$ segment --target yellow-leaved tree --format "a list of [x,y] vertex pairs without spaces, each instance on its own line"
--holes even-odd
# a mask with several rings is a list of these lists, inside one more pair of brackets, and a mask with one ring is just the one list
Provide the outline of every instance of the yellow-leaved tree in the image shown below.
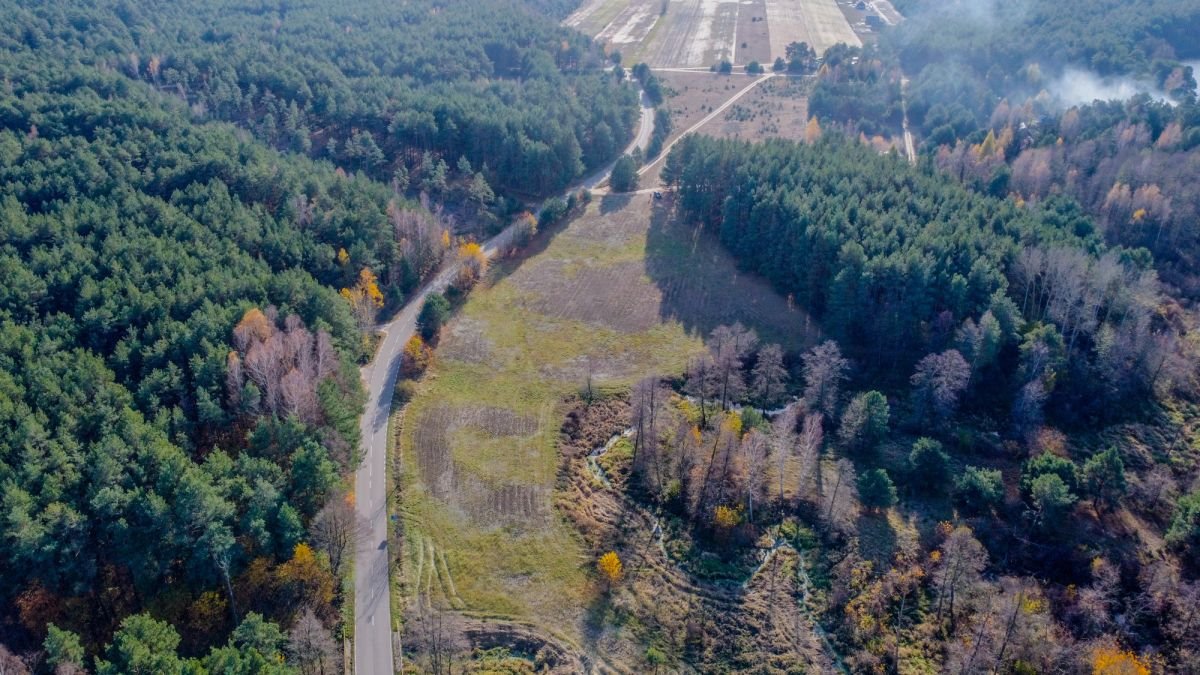
[[342,288],[339,294],[350,303],[359,329],[365,331],[374,325],[379,310],[384,304],[383,294],[379,288],[376,276],[369,268],[363,268],[360,272],[357,282],[352,288]]
[[623,577],[623,565],[618,555],[615,551],[609,551],[598,558],[597,566],[601,576],[609,588],[620,582]]
[[404,376],[412,378],[420,376],[427,368],[432,358],[432,349],[427,346],[420,336],[414,334],[408,341],[404,348],[401,369]]
[[1096,648],[1092,656],[1092,669],[1093,675],[1150,675],[1150,669],[1146,663],[1134,653],[1122,649],[1114,643],[1108,643]]
[[294,549],[292,558],[278,567],[275,573],[275,584],[282,594],[282,599],[296,608],[307,604],[313,607],[320,613],[330,612],[334,595],[334,578],[326,566],[319,560],[311,547],[305,543],[297,543]]
[[734,436],[740,436],[742,431],[743,423],[740,414],[731,411],[727,413],[722,421],[722,430]]
[[460,265],[455,284],[458,291],[464,294],[470,290],[486,273],[488,265],[488,258],[481,245],[475,242],[463,242],[458,248],[457,255]]
[[727,533],[739,524],[741,520],[741,514],[739,509],[725,505],[719,505],[714,509],[713,520],[713,525],[720,533]]

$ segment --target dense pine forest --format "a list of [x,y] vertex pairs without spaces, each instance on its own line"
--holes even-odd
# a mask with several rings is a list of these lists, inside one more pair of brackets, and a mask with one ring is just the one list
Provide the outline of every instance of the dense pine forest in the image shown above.
[[362,389],[357,367],[372,349],[363,335],[383,305],[395,305],[436,268],[456,231],[493,228],[521,205],[514,197],[547,194],[616,155],[637,117],[636,91],[595,70],[602,57],[585,37],[556,26],[566,3],[149,3],[3,3],[0,43],[0,433],[0,671],[17,667],[11,652],[32,655],[26,664],[48,672],[315,672],[341,663],[354,509],[346,475],[357,466]]
[[591,69],[600,60],[586,37],[560,28],[542,12],[562,13],[561,3],[524,4],[518,0],[478,3],[428,1],[397,4],[361,0],[343,5],[314,2],[250,5],[234,2],[183,2],[160,6],[137,2],[7,4],[4,46],[14,52],[29,51],[41,59],[80,61],[103,71],[118,72],[187,102],[196,116],[237,122],[272,147],[329,159],[348,171],[360,170],[384,182],[421,171],[432,174],[427,187],[435,193],[463,157],[497,189],[542,195],[562,188],[587,168],[595,168],[623,147],[636,120],[636,93]]

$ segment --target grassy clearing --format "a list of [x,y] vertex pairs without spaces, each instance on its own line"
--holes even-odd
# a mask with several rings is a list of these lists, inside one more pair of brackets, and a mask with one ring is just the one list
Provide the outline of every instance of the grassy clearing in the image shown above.
[[[400,464],[397,452],[397,436],[389,433],[387,441],[387,455],[393,464],[386,473],[387,496],[386,503],[390,521],[394,514],[398,514],[403,507],[401,492],[396,487],[404,482],[404,477],[393,468]],[[399,570],[393,569],[389,588],[390,614],[394,630],[399,630],[403,624],[405,600],[405,591],[404,578],[397,573],[403,571],[403,565]],[[409,391],[407,387],[398,386],[393,390],[392,407],[388,422],[389,429],[403,429],[405,404],[408,400]],[[393,562],[402,558],[406,543],[401,532],[389,522],[387,531],[388,537],[388,546]]]
[[[589,612],[602,594],[592,575],[594,561],[576,531],[551,506],[559,466],[556,447],[566,398],[582,389],[590,371],[596,387],[621,388],[650,373],[679,373],[715,325],[739,320],[755,326],[763,337],[797,349],[809,339],[805,317],[757,280],[740,274],[718,245],[674,221],[667,207],[645,195],[599,201],[559,233],[542,235],[527,258],[498,265],[465,304],[444,335],[436,361],[416,390],[398,425],[400,504],[405,534],[400,593],[408,604],[415,601],[479,613],[529,620],[580,644]],[[487,337],[486,359],[458,357],[481,352],[460,342],[478,340]]]

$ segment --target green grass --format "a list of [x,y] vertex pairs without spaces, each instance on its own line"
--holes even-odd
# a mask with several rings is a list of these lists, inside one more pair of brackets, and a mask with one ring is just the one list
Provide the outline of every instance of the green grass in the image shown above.
[[[455,319],[478,322],[489,342],[489,358],[482,364],[437,357],[408,405],[397,445],[403,457],[402,502],[396,505],[409,540],[404,552],[407,583],[397,595],[431,592],[434,600],[470,611],[527,620],[579,642],[587,608],[598,600],[601,590],[593,578],[594,559],[570,525],[556,513],[550,503],[559,465],[556,449],[567,398],[583,388],[588,358],[595,364],[595,386],[618,390],[651,373],[681,373],[689,357],[703,349],[702,337],[716,317],[679,317],[679,308],[696,304],[692,299],[673,308],[658,287],[666,280],[717,288],[729,285],[735,294],[765,293],[765,287],[748,288],[745,276],[730,284],[737,271],[715,244],[698,243],[690,231],[652,220],[652,201],[646,196],[607,205],[603,213],[599,200],[567,227],[532,244],[537,252],[521,262],[500,264],[466,302]],[[424,415],[445,408],[501,408],[536,422],[536,430],[520,436],[499,436],[473,425],[452,428],[446,435],[457,481],[473,480],[491,489],[503,486],[536,486],[545,497],[545,518],[533,522],[483,523],[458,504],[442,502],[422,481],[413,433]],[[661,321],[636,332],[621,323],[624,301],[600,303],[597,315],[581,320],[536,312],[534,305],[552,313],[569,302],[593,300],[588,289],[562,282],[574,275],[616,265],[645,270],[632,286],[628,304],[662,302]],[[771,318],[765,331],[791,339],[800,326],[779,297],[766,305],[745,305],[714,290],[721,313],[744,312],[746,321],[766,309]],[[450,581],[437,576],[429,585],[429,544],[449,572]],[[421,580],[413,579],[420,558],[425,565]],[[641,305],[642,313],[659,311],[658,306]],[[676,269],[679,279],[655,270]]]

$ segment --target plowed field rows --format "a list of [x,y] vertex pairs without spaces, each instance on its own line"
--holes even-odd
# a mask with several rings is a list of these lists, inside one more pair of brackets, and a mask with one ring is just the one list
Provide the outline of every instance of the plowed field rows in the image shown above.
[[656,68],[705,68],[726,59],[738,65],[756,61],[768,65],[777,57],[785,55],[786,47],[790,42],[807,42],[820,54],[838,42],[859,46],[861,41],[835,0],[588,0],[564,22],[590,35],[625,55],[626,64],[643,61]]

